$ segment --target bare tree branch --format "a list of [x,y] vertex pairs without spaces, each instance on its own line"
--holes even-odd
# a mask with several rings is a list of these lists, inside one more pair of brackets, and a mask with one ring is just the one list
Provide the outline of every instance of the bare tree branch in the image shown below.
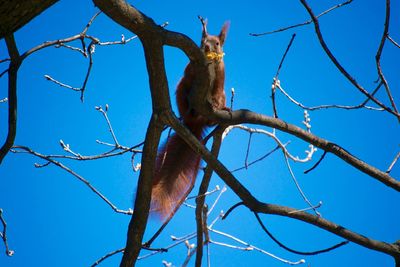
[[370,99],[379,106],[395,116],[400,121],[400,114],[385,105],[380,101],[374,97],[357,82],[346,70],[339,62],[328,47],[322,35],[319,24],[318,18],[314,14],[311,8],[305,0],[300,0],[303,5],[306,9],[311,17],[313,21],[316,34],[321,45],[325,52],[340,72],[356,87],[359,91]]
[[109,253],[108,253],[97,260],[90,266],[93,267],[97,266],[102,262],[108,258],[119,253],[123,253],[125,249],[126,248],[123,248],[116,250]]
[[274,128],[285,132],[295,136],[323,150],[333,154],[357,169],[374,178],[397,191],[400,191],[400,181],[397,180],[390,176],[386,173],[362,161],[340,146],[306,131],[298,127],[285,122],[279,119],[270,117],[252,112],[248,110],[238,110],[230,113],[225,111],[216,111],[209,115],[224,124],[234,125],[244,123],[256,124]]
[[380,60],[381,62],[381,55],[388,35],[390,20],[390,0],[386,0],[386,11],[383,34],[375,57],[376,61],[376,65],[378,74],[384,86],[394,112],[398,113],[398,111],[389,86],[387,81],[384,75],[382,70]]
[[190,133],[184,126],[180,125],[178,120],[171,118],[171,125],[190,146],[200,152],[203,158],[235,193],[241,198],[244,203],[251,211],[260,213],[273,214],[288,217],[306,222],[328,231],[360,245],[368,248],[383,252],[394,257],[400,257],[400,247],[395,245],[371,239],[348,230],[343,227],[329,221],[318,216],[313,215],[290,208],[276,205],[262,203],[257,200],[252,195],[212,154],[200,144],[198,140],[193,136]]
[[9,0],[4,0],[0,2],[0,39],[8,35],[12,34],[22,27],[28,23],[34,18],[40,14],[45,10],[53,5],[58,0],[21,0],[17,1]]
[[[312,23],[313,22],[312,20],[308,20],[308,21],[301,23],[293,25],[275,30],[267,32],[261,33],[250,33],[251,36],[259,36],[273,34],[273,33],[282,32],[290,29],[307,25]],[[334,10],[334,9],[339,8],[348,4],[349,4],[354,0],[349,0],[347,1],[342,3],[334,6],[328,9],[316,16],[316,18],[319,18],[324,15]]]
[[275,98],[276,84],[279,80],[279,76],[283,63],[290,48],[293,43],[296,34],[293,34],[283,55],[280,62],[276,72],[275,76],[273,80],[274,81],[271,87],[271,98],[273,110],[274,117],[277,118],[278,118],[277,110],[276,105]]
[[336,224],[325,219],[311,214],[303,212],[299,212],[294,209],[277,205],[269,204],[258,204],[250,209],[254,212],[261,212],[267,214],[271,214],[288,217],[306,222],[328,231],[336,235],[365,247],[378,251],[385,253],[394,257],[400,257],[400,247],[394,244],[391,244],[384,242],[371,239],[364,236],[351,231],[347,229],[342,226]]
[[392,169],[400,157],[400,151],[395,157],[392,162],[389,166],[386,172],[386,173],[390,173]]
[[[200,267],[202,262],[203,249],[203,245],[204,241],[203,240],[204,228],[204,224],[206,224],[205,219],[203,215],[203,208],[205,204],[205,194],[208,189],[213,170],[211,167],[207,166],[199,189],[198,196],[196,199],[196,214],[197,236],[197,242],[196,255],[195,266]],[[211,152],[215,157],[218,157],[219,152],[222,142],[222,135],[224,131],[225,127],[218,127],[218,130],[214,134],[214,139]]]
[[7,256],[11,256],[10,257],[14,255],[14,251],[9,249],[9,247],[7,239],[7,224],[3,216],[3,211],[0,207],[0,220],[2,224],[3,228],[3,230],[4,231],[0,232],[0,236],[2,239],[5,246],[5,251]]
[[[22,146],[13,146],[15,152],[17,152],[21,150],[28,152],[28,153],[40,158],[53,164],[68,172],[82,182],[92,191],[110,206],[115,212],[129,215],[133,214],[131,210],[123,210],[119,209],[110,201],[98,190],[93,186],[90,183],[90,182],[80,175],[60,162],[55,160],[52,158],[34,151],[28,147]],[[37,164],[34,166],[39,167],[43,167],[43,165],[37,165]]]
[[[274,80],[273,83],[273,87],[279,89],[279,91],[293,103],[303,109],[311,111],[315,110],[328,109],[333,108],[350,110],[357,109],[366,108],[364,109],[379,111],[384,111],[384,109],[365,105],[371,100],[367,97],[364,101],[357,105],[352,106],[350,105],[328,104],[330,105],[307,106],[298,101],[288,94],[283,88],[279,80]],[[371,96],[374,96],[383,84],[381,81],[371,94]]]
[[7,137],[4,143],[0,149],[0,165],[12,146],[13,146],[16,135],[17,125],[17,76],[18,70],[22,62],[15,40],[13,35],[7,35],[5,39],[9,55],[11,60],[9,65],[8,72],[8,132]]
[[391,36],[387,35],[386,38],[388,38],[396,47],[400,48],[400,46]]
[[349,241],[344,241],[328,248],[316,251],[308,252],[304,252],[292,249],[288,247],[282,243],[267,229],[265,225],[262,221],[260,217],[257,213],[254,213],[255,216],[258,222],[266,234],[276,243],[281,247],[290,252],[301,255],[315,255],[328,252],[340,247],[349,243]]

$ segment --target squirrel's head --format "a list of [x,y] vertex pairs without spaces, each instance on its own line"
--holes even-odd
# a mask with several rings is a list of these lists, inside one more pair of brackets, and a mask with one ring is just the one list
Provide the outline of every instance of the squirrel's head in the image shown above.
[[217,62],[221,61],[224,55],[222,46],[223,47],[229,27],[230,23],[229,21],[225,22],[219,34],[220,35],[209,35],[206,28],[207,24],[207,20],[205,20],[201,17],[199,15],[199,18],[202,24],[202,35],[201,44],[200,48],[205,54],[208,59],[213,61],[217,61]]

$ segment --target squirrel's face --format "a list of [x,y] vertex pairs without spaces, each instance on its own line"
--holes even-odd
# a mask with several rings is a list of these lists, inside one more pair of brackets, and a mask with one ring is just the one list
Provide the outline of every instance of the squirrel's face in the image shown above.
[[220,38],[217,36],[208,35],[202,40],[201,49],[206,53],[213,52],[218,53],[222,53],[222,44]]
[[225,22],[223,26],[219,35],[209,35],[207,32],[206,26],[206,22],[203,23],[203,28],[201,44],[200,48],[207,56],[210,55],[214,55],[210,58],[215,58],[219,59],[217,61],[221,60],[223,55],[223,50],[222,48],[226,38],[227,33],[229,26],[230,22]]

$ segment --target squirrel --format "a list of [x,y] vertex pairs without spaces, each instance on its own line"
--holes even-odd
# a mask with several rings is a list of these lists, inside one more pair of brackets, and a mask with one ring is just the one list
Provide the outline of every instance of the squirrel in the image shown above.
[[[151,203],[151,210],[163,218],[173,214],[192,188],[200,166],[201,156],[191,149],[182,138],[176,134],[172,134],[167,139],[165,143],[159,151],[156,158],[155,173],[153,180]],[[202,35],[200,48],[207,58],[211,73],[211,81],[208,95],[213,109],[218,110],[222,109],[229,110],[226,106],[226,100],[224,88],[225,74],[225,69],[223,59],[224,54],[222,47],[225,41],[230,22],[225,22],[218,36],[207,34],[207,21],[199,17],[202,24]],[[202,140],[204,129],[216,123],[200,115],[194,110],[190,108],[189,95],[197,75],[191,62],[185,68],[184,75],[179,82],[176,89],[176,101],[178,109],[182,122],[192,133],[197,139]]]

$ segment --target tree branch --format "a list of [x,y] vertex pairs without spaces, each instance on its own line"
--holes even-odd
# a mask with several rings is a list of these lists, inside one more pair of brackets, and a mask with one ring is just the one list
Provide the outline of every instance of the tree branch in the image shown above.
[[142,162],[142,166],[137,185],[137,191],[135,200],[134,211],[130,221],[127,236],[127,240],[123,257],[119,266],[124,266],[129,267],[134,266],[142,246],[142,241],[145,229],[146,229],[150,206],[152,183],[152,179],[154,172],[157,149],[163,127],[162,127],[157,116],[153,114],[147,131],[146,138],[143,150]]
[[2,0],[0,3],[0,39],[1,39],[8,35],[12,34],[29,22],[59,0],[21,0],[17,1],[11,0]]
[[381,40],[375,57],[376,61],[376,65],[378,74],[384,86],[394,112],[398,113],[397,107],[392,94],[389,86],[387,80],[386,80],[381,67],[381,56],[388,34],[389,30],[390,18],[390,0],[386,0],[386,8],[385,17],[384,28]]
[[398,258],[400,255],[400,249],[398,246],[379,241],[373,240],[346,229],[341,226],[320,217],[305,212],[290,208],[281,206],[263,203],[259,201],[233,176],[226,167],[215,158],[184,126],[180,124],[178,119],[170,116],[168,116],[170,123],[175,130],[192,148],[200,153],[205,161],[209,164],[220,177],[238,196],[251,211],[261,213],[278,215],[288,217],[306,222],[328,231],[334,234],[365,247],[379,251]]
[[351,84],[356,87],[359,91],[385,110],[394,115],[400,121],[400,114],[385,105],[380,101],[374,97],[357,82],[346,70],[339,62],[335,57],[328,47],[322,35],[320,28],[318,19],[315,15],[311,8],[305,0],[300,0],[303,5],[313,20],[315,31],[317,35],[319,41],[323,49],[330,59],[334,64],[339,71],[349,80]]
[[10,257],[14,255],[14,251],[9,249],[9,247],[7,239],[7,224],[3,216],[3,211],[0,207],[0,221],[3,227],[3,230],[4,231],[0,232],[0,238],[2,239],[5,246],[5,251],[7,256],[11,256]]
[[15,40],[13,35],[7,35],[5,39],[9,55],[11,60],[9,65],[8,72],[8,132],[7,137],[3,145],[0,149],[0,166],[2,161],[9,151],[12,146],[13,146],[16,135],[17,119],[17,78],[18,70],[22,62],[19,53]]
[[[294,125],[288,123],[279,119],[252,112],[248,110],[239,110],[231,112],[221,111],[217,111],[210,114],[210,111],[206,109],[210,117],[221,123],[232,125],[246,123],[262,125],[280,130],[295,136],[319,148],[335,155],[352,166],[399,192],[400,190],[400,182],[384,172],[362,161],[340,146],[306,131]],[[204,106],[202,110],[204,113]]]
[[[213,170],[210,166],[207,165],[199,190],[198,195],[196,199],[196,214],[197,236],[197,242],[196,255],[195,266],[200,267],[202,262],[203,250],[203,244],[204,224],[207,222],[204,222],[203,209],[205,202],[205,194],[208,189]],[[219,152],[222,142],[222,135],[224,131],[225,127],[218,127],[218,130],[214,133],[214,137],[213,142],[211,153],[216,157],[218,157]]]
[[272,214],[291,218],[305,222],[326,230],[336,235],[358,244],[367,248],[368,248],[385,253],[394,257],[400,257],[400,249],[397,245],[371,239],[364,236],[356,233],[325,219],[321,217],[317,216],[311,214],[287,207],[272,204],[258,203],[250,208],[254,212],[261,212],[267,214]]
[[[285,31],[290,29],[307,25],[312,23],[313,22],[312,19],[301,23],[285,27],[275,30],[262,33],[250,33],[251,36],[258,36],[267,35],[271,34]],[[354,0],[349,0],[347,1],[342,3],[334,6],[328,9],[316,16],[316,18],[318,18],[332,11],[337,8],[339,8],[345,5],[349,4]]]

